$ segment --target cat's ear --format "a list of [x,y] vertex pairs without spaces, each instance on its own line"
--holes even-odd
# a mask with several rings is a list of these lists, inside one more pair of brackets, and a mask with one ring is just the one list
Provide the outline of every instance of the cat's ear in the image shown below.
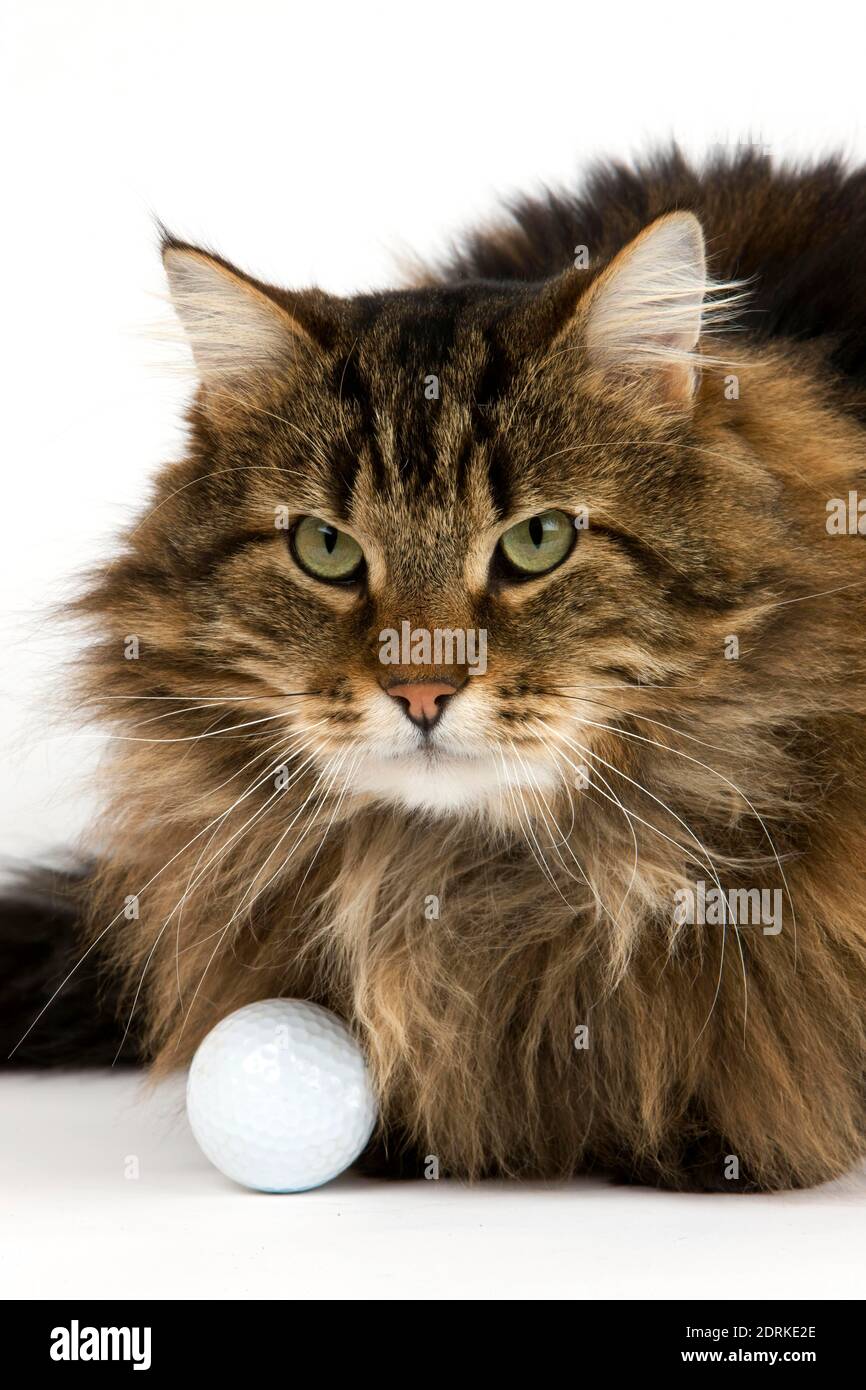
[[651,372],[666,398],[687,404],[696,390],[698,354],[708,284],[704,235],[698,218],[686,211],[660,216],[619,253],[591,287],[583,303],[585,339],[590,365],[604,371]]
[[272,297],[266,287],[216,257],[198,249],[166,238],[163,243],[163,261],[174,307],[191,348],[198,374],[204,386],[228,392],[251,386],[254,382],[281,374],[300,356],[317,350],[314,339],[289,308]]

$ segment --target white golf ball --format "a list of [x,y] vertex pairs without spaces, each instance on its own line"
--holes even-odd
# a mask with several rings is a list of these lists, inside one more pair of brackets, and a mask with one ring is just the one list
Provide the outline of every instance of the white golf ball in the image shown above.
[[363,1053],[342,1021],[324,1008],[302,1000],[272,999],[245,1006],[222,1020],[203,1040],[193,1058],[187,1082],[187,1110],[192,1131],[203,1152],[222,1173],[246,1187],[268,1192],[296,1192],[316,1187],[338,1176],[356,1159],[368,1142],[376,1120],[377,1108]]

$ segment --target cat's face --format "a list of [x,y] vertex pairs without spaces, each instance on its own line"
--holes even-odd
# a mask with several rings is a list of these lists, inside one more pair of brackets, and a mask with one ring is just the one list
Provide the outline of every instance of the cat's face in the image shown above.
[[478,810],[519,818],[521,793],[542,800],[563,781],[578,788],[603,746],[619,698],[640,682],[663,683],[696,671],[745,578],[744,556],[720,563],[713,523],[721,498],[715,472],[693,445],[693,350],[698,336],[704,273],[699,228],[690,217],[672,217],[641,238],[589,290],[577,271],[543,287],[430,289],[343,301],[268,292],[193,250],[170,246],[165,254],[176,303],[190,336],[204,384],[193,417],[196,456],[155,548],[171,545],[195,579],[177,590],[212,685],[251,692],[262,720],[281,715],[324,784],[431,812]]

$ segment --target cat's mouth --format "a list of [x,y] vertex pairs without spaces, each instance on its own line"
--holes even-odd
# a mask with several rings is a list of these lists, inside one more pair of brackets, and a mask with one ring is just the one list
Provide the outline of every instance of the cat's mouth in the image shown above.
[[521,789],[543,791],[553,790],[559,779],[549,760],[531,755],[518,758],[494,744],[474,748],[454,748],[428,739],[411,750],[374,748],[361,756],[352,773],[353,786],[358,791],[403,808],[440,814],[485,811],[498,815]]
[[[384,755],[386,761],[397,762],[410,766],[416,766],[420,762],[426,766],[435,766],[450,765],[459,766],[469,762],[486,762],[491,754],[486,750],[474,750],[454,748],[429,740],[423,740],[416,748],[409,750],[398,750]],[[375,756],[383,756],[377,752]]]

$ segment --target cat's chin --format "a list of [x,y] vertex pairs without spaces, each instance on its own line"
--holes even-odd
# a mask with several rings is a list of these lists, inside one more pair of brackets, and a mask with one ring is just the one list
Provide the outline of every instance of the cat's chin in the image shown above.
[[555,790],[558,780],[553,768],[540,761],[532,761],[531,782],[524,769],[520,774],[513,765],[503,765],[495,754],[471,757],[440,754],[435,760],[417,754],[399,757],[368,756],[353,770],[352,784],[355,791],[409,810],[444,816],[459,814],[487,814],[496,819],[509,818],[512,799],[521,787],[544,794]]

